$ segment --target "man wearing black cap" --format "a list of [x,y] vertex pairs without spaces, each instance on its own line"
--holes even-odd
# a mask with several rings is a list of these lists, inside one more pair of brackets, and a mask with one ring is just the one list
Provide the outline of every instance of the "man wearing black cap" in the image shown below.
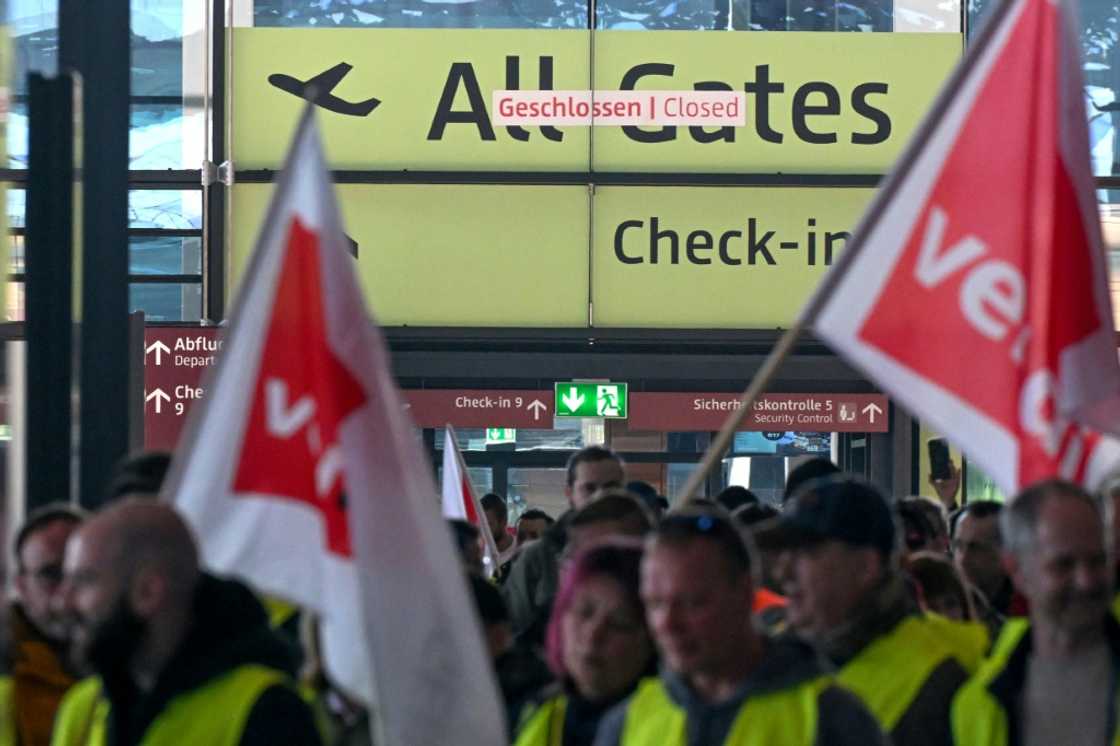
[[948,716],[953,695],[969,675],[965,668],[976,664],[987,637],[981,629],[921,615],[908,592],[897,563],[895,519],[886,501],[872,486],[855,479],[837,475],[806,483],[781,515],[756,534],[760,543],[782,550],[776,573],[788,600],[787,621],[795,632],[812,643],[838,668],[838,681],[862,698],[894,743],[910,746],[951,743]]

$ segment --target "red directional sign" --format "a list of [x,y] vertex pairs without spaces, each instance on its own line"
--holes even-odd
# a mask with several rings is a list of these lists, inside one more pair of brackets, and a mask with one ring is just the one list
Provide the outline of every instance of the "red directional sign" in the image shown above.
[[[205,394],[200,384],[205,369],[214,363],[221,346],[220,330],[214,328],[148,327],[145,342],[145,444],[147,448],[174,449],[191,405]],[[467,428],[552,429],[554,414],[553,390],[415,389],[402,391],[413,420],[418,427],[441,427],[447,424]],[[875,394],[764,394],[740,427],[745,431],[888,432],[888,397]],[[730,412],[738,405],[739,395],[725,393],[631,392],[629,396],[628,428],[635,431],[717,431]]]
[[[885,395],[849,394],[764,394],[756,403],[739,428],[744,431],[874,432],[888,432],[888,399]],[[656,393],[630,391],[629,429],[639,431],[717,431],[731,412],[738,407],[740,395],[720,393]]]
[[145,448],[171,450],[175,447],[191,404],[201,398],[204,392],[200,385],[204,371],[216,362],[216,356],[221,347],[220,330],[216,328],[188,327],[148,327],[145,332]]
[[537,390],[405,390],[403,394],[409,406],[412,419],[418,427],[440,427],[449,423],[457,427],[496,427],[530,429],[551,429],[553,425],[553,392]]

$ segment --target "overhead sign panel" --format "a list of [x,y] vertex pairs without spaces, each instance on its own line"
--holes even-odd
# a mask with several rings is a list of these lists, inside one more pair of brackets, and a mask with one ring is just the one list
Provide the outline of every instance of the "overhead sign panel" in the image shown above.
[[[889,401],[883,394],[764,394],[756,402],[741,424],[738,430],[763,432],[778,431],[851,432],[881,433],[889,431]],[[631,430],[670,431],[714,431],[720,429],[727,417],[739,407],[741,395],[724,393],[662,393],[638,392],[631,397],[633,410],[628,423]]]
[[[376,317],[382,325],[578,327],[587,325],[589,195],[585,186],[340,185],[336,187],[345,229],[357,246],[357,261],[362,283]],[[234,289],[259,231],[272,189],[271,184],[239,184],[233,187],[232,262]]]
[[[337,169],[572,171],[882,173],[894,160],[962,51],[960,34],[869,34],[652,31],[380,29],[237,28],[233,32],[233,158],[238,168],[278,168],[300,109],[308,99],[318,104],[329,161]],[[511,90],[604,91],[733,91],[745,93],[746,117],[741,126],[524,126],[495,124],[494,92]]]
[[[592,196],[585,187],[454,185],[338,185],[345,227],[357,247],[357,260],[370,303],[382,325],[397,326],[588,327],[687,328],[771,328],[788,326],[839,252],[874,190],[857,188],[597,187]],[[248,256],[264,215],[271,184],[236,184],[232,189],[232,268],[235,281]],[[593,213],[594,231],[587,229]]]
[[825,32],[764,33],[750,32],[641,32],[596,32],[595,67],[597,89],[682,90],[705,89],[746,92],[747,117],[744,127],[668,127],[594,128],[596,171],[640,170],[699,172],[741,172],[882,173],[895,160],[963,50],[960,34],[848,34]]
[[843,249],[854,224],[874,193],[873,189],[599,187],[595,195],[592,264],[592,295],[595,326],[683,328],[772,328],[788,326],[828,268]]
[[626,419],[628,414],[628,383],[573,382],[558,382],[553,385],[556,417],[594,417],[610,419]]
[[533,429],[551,429],[553,422],[552,397],[550,392],[541,390],[420,389],[402,390],[411,418],[418,427],[441,427],[447,424],[463,428],[486,428],[488,432],[496,428]]
[[[309,88],[329,86],[329,98],[317,97],[323,141],[331,167],[339,169],[512,170],[586,170],[590,131],[585,127],[558,134],[495,126],[490,120],[491,95],[493,90],[524,88],[586,89],[590,74],[590,35],[579,31],[236,28],[233,32],[233,157],[239,169],[279,167]],[[354,109],[373,98],[379,103],[365,112]]]

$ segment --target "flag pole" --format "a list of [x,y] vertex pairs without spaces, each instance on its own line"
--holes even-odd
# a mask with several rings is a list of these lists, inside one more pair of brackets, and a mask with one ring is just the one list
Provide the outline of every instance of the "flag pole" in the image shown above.
[[807,324],[808,314],[803,314],[795,323],[785,330],[742,395],[737,406],[729,414],[720,430],[709,446],[703,457],[674,501],[675,505],[679,506],[691,499],[727,450],[736,430],[775,375],[784,361],[789,355]]

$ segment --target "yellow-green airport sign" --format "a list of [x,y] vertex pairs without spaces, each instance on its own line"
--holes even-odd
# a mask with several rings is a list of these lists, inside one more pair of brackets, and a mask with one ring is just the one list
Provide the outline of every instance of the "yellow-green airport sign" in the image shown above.
[[[883,173],[893,162],[963,50],[961,34],[774,33],[714,31],[453,30],[240,28],[233,30],[232,157],[237,169],[279,168],[305,97],[316,97],[329,160],[333,169],[410,170],[798,173]],[[492,123],[492,92],[517,89],[588,90],[728,90],[745,92],[747,116],[743,127],[663,126],[502,126]]]
[[[336,186],[346,231],[358,245],[356,264],[377,320],[388,326],[774,328],[789,325],[828,267],[843,250],[851,230],[875,190],[868,188],[608,187],[492,185],[345,185]],[[270,184],[238,184],[233,187],[232,266],[236,281],[245,265],[274,187]]]

